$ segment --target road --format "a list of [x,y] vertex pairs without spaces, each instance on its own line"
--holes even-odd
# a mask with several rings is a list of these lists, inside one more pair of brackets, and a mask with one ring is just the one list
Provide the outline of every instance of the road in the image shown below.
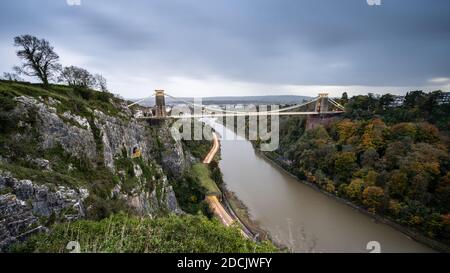
[[203,163],[206,164],[210,164],[214,157],[218,151],[220,146],[219,144],[219,140],[217,135],[214,131],[212,134],[213,138],[213,146],[205,158],[204,157]]
[[212,195],[206,197],[206,200],[210,207],[213,211],[214,215],[216,215],[221,221],[225,226],[230,226],[235,222],[233,218],[229,215],[220,202],[216,196]]
[[[208,195],[205,199],[211,209],[216,217],[226,226],[230,226],[237,221],[241,227],[241,232],[244,237],[251,238],[253,237],[250,231],[239,221],[235,215],[231,216],[230,214],[224,207],[216,195]],[[203,161],[204,164],[210,164],[214,157],[217,153],[220,147],[219,139],[216,133],[213,131],[213,146]]]

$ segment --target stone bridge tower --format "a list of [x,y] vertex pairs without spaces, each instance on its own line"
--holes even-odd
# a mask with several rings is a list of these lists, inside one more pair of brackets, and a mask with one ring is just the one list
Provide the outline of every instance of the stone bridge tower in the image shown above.
[[312,129],[320,125],[326,127],[330,125],[333,121],[335,117],[335,115],[328,113],[329,109],[329,106],[328,93],[319,93],[319,97],[317,101],[316,100],[315,111],[316,112],[318,113],[313,115],[308,115],[306,121],[306,129]]
[[166,113],[165,98],[164,90],[155,90],[155,116],[158,117],[166,117]]
[[315,112],[322,113],[328,112],[328,104],[329,106],[328,98],[328,93],[319,93],[319,98],[316,103],[315,110]]

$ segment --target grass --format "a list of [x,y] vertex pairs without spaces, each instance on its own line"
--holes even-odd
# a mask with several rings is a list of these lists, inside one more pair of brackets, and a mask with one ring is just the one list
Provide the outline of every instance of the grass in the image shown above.
[[0,80],[0,95],[13,97],[22,96],[29,96],[37,99],[40,97],[44,99],[52,98],[60,101],[62,103],[56,105],[59,115],[66,111],[70,111],[75,114],[89,118],[92,114],[88,109],[96,109],[112,116],[118,116],[124,118],[124,116],[120,115],[120,110],[116,105],[121,101],[112,95],[112,94],[104,92],[99,92],[94,90],[77,87],[73,87],[62,85],[51,84],[46,90],[39,84],[34,84],[23,82],[13,82]]
[[192,166],[192,172],[194,176],[198,178],[200,185],[206,189],[206,195],[211,194],[221,194],[221,192],[214,180],[211,179],[211,173],[207,166],[202,163],[198,163]]
[[243,237],[237,227],[226,228],[216,220],[212,220],[200,215],[187,215],[181,216],[169,215],[164,217],[150,218],[141,218],[119,214],[97,222],[84,220],[71,223],[59,224],[54,226],[51,233],[34,235],[23,243],[13,246],[11,252],[61,253],[68,252],[66,248],[68,242],[73,241],[79,242],[81,252],[136,253],[190,253],[194,252],[201,253],[262,253],[277,252],[276,248],[269,242],[256,243]]

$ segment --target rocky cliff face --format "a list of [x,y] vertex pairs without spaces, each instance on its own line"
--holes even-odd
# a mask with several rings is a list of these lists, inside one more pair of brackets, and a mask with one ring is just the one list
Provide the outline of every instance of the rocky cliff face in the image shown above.
[[[52,217],[62,221],[78,219],[86,216],[93,205],[86,203],[91,197],[122,200],[138,214],[150,216],[167,212],[183,213],[179,207],[172,187],[169,183],[166,175],[169,171],[175,175],[181,175],[188,164],[181,144],[172,139],[168,124],[164,123],[154,127],[133,118],[130,111],[122,105],[115,105],[119,110],[118,114],[112,116],[96,109],[88,108],[81,114],[65,109],[64,102],[54,98],[36,98],[25,96],[15,97],[16,106],[8,115],[19,121],[18,128],[14,133],[19,147],[21,141],[35,144],[37,153],[27,155],[19,160],[15,157],[13,148],[7,147],[8,154],[2,154],[0,160],[0,251],[4,250],[12,243],[34,232],[45,230],[45,219]],[[91,167],[90,172],[103,172],[101,179],[87,173],[81,168],[86,165]],[[140,149],[142,156],[137,159],[130,159],[132,148]],[[59,148],[63,150],[55,157],[48,157],[46,151]],[[107,197],[98,193],[98,187],[103,187],[109,191]],[[59,182],[58,178],[74,182],[68,185]],[[32,174],[29,178],[22,170],[28,171]],[[106,166],[106,171],[101,168],[98,164]],[[95,181],[89,181],[89,177],[95,177]]]
[[[64,112],[60,117],[57,113],[56,105],[61,103],[55,99],[48,100],[46,105],[45,100],[39,101],[33,98],[24,96],[21,96],[16,99],[18,103],[13,115],[19,116],[18,120],[25,120],[27,116],[36,115],[37,130],[40,136],[40,145],[42,149],[49,149],[55,147],[58,143],[68,153],[78,158],[85,157],[92,161],[96,158],[95,140],[87,119],[73,114],[69,112]],[[28,124],[24,123],[23,126],[31,126]]]
[[20,180],[13,178],[9,172],[0,172],[0,190],[3,194],[0,195],[0,251],[2,251],[13,242],[35,232],[41,231],[46,229],[43,225],[46,219],[52,216],[58,217],[63,220],[74,220],[79,219],[85,216],[85,209],[83,203],[89,194],[86,188],[71,189],[63,186],[60,186],[52,190],[48,185],[37,185],[29,180]]

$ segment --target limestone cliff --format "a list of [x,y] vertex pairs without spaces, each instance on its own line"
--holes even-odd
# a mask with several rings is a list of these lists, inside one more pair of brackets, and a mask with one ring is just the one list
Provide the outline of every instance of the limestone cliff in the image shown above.
[[[6,129],[2,131],[0,147],[0,251],[4,251],[12,243],[25,237],[32,233],[45,230],[51,223],[82,218],[100,218],[120,210],[126,210],[139,215],[151,216],[168,213],[182,213],[167,175],[181,175],[188,164],[182,145],[173,139],[170,134],[169,124],[150,125],[146,122],[135,119],[123,100],[111,97],[108,101],[80,100],[74,104],[69,98],[58,93],[43,96],[18,94],[12,92],[5,95],[12,107],[0,109],[1,117],[13,122],[9,125],[3,124]],[[141,150],[141,158],[131,158],[133,147]]]

